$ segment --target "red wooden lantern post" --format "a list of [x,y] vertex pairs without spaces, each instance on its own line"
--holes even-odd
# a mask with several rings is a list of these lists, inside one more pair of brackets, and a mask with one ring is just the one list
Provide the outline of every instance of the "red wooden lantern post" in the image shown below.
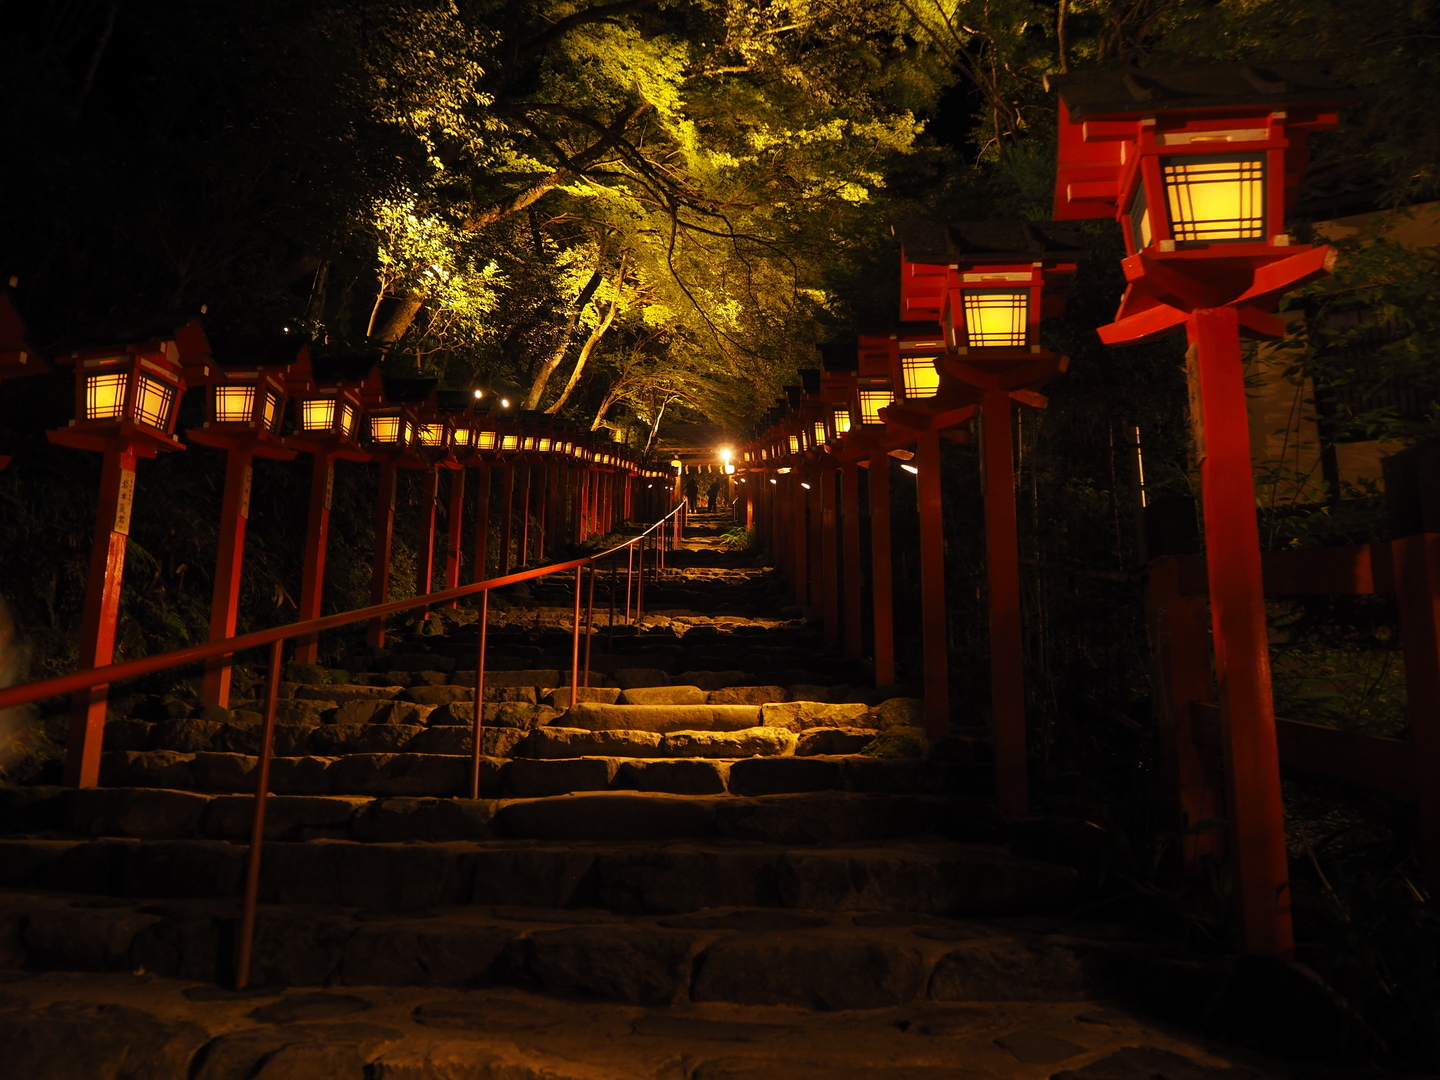
[[[0,381],[11,378],[48,372],[51,368],[29,342],[27,330],[14,303],[9,289],[0,288]],[[6,468],[12,459],[0,453],[0,470]]]
[[[225,451],[226,467],[209,628],[211,642],[235,635],[254,458],[293,460],[297,451],[287,447],[278,433],[283,420],[286,396],[285,373],[307,347],[298,341],[281,338],[273,340],[238,341],[220,350],[217,360],[225,379],[210,387],[206,422],[199,428],[185,432],[190,441]],[[226,655],[207,660],[201,698],[205,704],[229,706],[233,657]]]
[[476,498],[474,553],[474,581],[484,580],[488,573],[493,464],[498,453],[499,435],[496,425],[489,415],[494,399],[481,396],[476,402],[472,441],[473,451],[472,459],[478,470]]
[[[386,380],[386,404],[370,409],[368,446],[371,458],[381,464],[376,505],[375,534],[370,603],[375,606],[388,601],[393,541],[396,488],[399,468],[404,464],[414,467],[418,462],[411,455],[416,432],[415,406],[408,404],[395,404],[389,396],[392,381]],[[374,648],[383,648],[386,638],[384,618],[375,618],[368,624],[367,641]]]
[[[473,459],[475,435],[472,410],[475,399],[472,391],[439,391],[437,395],[437,406],[447,419],[450,431],[449,483],[445,557],[443,573],[443,588],[447,590],[459,587],[462,562],[463,523],[466,467]],[[456,608],[459,601],[452,601],[447,607]]]
[[929,738],[937,741],[949,735],[950,724],[947,603],[946,599],[940,433],[970,419],[973,411],[969,395],[961,392],[957,401],[953,386],[942,396],[938,361],[946,346],[937,322],[909,320],[900,324],[889,342],[888,356],[892,383],[900,392],[900,400],[882,410],[886,428],[884,448],[897,448],[911,442],[916,448],[913,468],[916,472],[920,557],[921,625],[926,728]]
[[[939,365],[942,381],[954,380],[979,402],[981,419],[992,710],[997,801],[1003,812],[1020,817],[1028,812],[1024,660],[1021,615],[1020,575],[1014,485],[1012,410],[1015,403],[1042,408],[1046,401],[1035,390],[1066,368],[1067,360],[1040,345],[1040,318],[1061,314],[1068,280],[1084,251],[1071,225],[990,222],[898,227],[895,232],[901,242],[902,304],[909,315],[931,315],[941,322],[946,350]],[[922,484],[926,466],[920,461]]]
[[[454,422],[452,412],[442,409],[432,382],[432,388],[424,403],[417,408],[416,435],[414,449],[418,467],[424,470],[422,484],[421,531],[416,570],[416,593],[421,596],[432,591],[434,574],[436,528],[439,499],[439,474],[442,469],[461,476],[459,494],[463,501],[463,470],[454,454]],[[459,513],[452,515],[453,522],[459,523]],[[457,486],[452,479],[452,497]],[[455,546],[458,560],[458,539]]]
[[1134,344],[1184,326],[1190,343],[1188,358],[1200,472],[1217,680],[1228,785],[1230,844],[1236,879],[1243,948],[1252,953],[1285,956],[1293,951],[1285,841],[1253,476],[1239,334],[1277,338],[1284,327],[1271,313],[1280,295],[1327,271],[1333,256],[1328,248],[1292,244],[1284,225],[1305,171],[1309,133],[1336,126],[1339,108],[1355,99],[1318,64],[1276,63],[1087,73],[1051,77],[1048,84],[1060,96],[1060,141],[1055,216],[1063,218],[1116,217],[1124,230],[1129,255],[1122,264],[1129,284],[1114,322],[1099,331],[1107,345]]
[[[371,456],[360,446],[365,395],[377,399],[382,395],[377,355],[314,358],[307,348],[290,370],[286,389],[295,402],[293,431],[285,440],[287,447],[313,455],[301,589],[298,598],[298,620],[305,621],[321,617],[336,460],[369,461]],[[318,661],[318,635],[309,635],[296,640],[295,661],[312,665]]]
[[[138,458],[154,458],[159,452],[185,449],[173,434],[179,399],[188,382],[210,382],[216,374],[198,318],[152,338],[127,345],[80,349],[56,358],[56,363],[76,366],[76,418],[65,428],[46,433],[57,444],[104,454],[86,597],[80,633],[78,667],[99,668],[112,662]],[[65,783],[78,788],[97,785],[109,687],[101,686],[74,695],[64,774]]]

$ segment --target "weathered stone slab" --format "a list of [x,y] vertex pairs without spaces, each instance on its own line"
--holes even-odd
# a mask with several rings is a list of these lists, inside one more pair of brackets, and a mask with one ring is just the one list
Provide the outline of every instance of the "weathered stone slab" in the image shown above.
[[788,692],[784,687],[773,685],[767,686],[732,686],[708,691],[707,704],[724,704],[759,705],[770,703],[785,702],[789,700]]
[[858,754],[868,746],[877,734],[876,730],[859,728],[850,729],[838,728],[812,728],[802,732],[794,751],[797,756]]
[[944,762],[858,757],[846,761],[847,787],[856,791],[886,793],[931,794],[935,795],[963,791],[966,786],[966,770]]
[[[310,909],[290,910],[267,907],[258,913],[255,931],[253,964],[260,975],[259,981],[292,986],[325,986],[334,981],[347,943],[357,928],[353,919],[337,913],[321,913]],[[268,1016],[263,1010],[306,1012],[292,999],[255,1010]],[[315,1010],[319,1019],[326,1014],[321,1010]]]
[[528,734],[516,748],[519,756],[535,758],[569,758],[598,756],[621,757],[649,757],[658,756],[662,736],[650,731],[597,731],[546,726],[538,728]]
[[[340,837],[349,835],[353,815],[369,801],[358,798],[273,795],[266,802],[265,833],[266,839],[299,841],[320,837]],[[210,800],[202,824],[203,834],[208,838],[248,842],[254,806],[253,796],[216,796]]]
[[732,731],[756,726],[760,717],[760,709],[754,706],[734,705],[606,705],[582,704],[567,711],[554,725],[595,730],[637,730],[663,733],[675,731]]
[[329,768],[337,759],[313,756],[296,756],[292,757],[276,757],[271,761],[270,786],[272,793],[283,795],[302,796],[322,796],[331,794]]
[[698,957],[691,995],[695,1001],[722,1001],[750,1005],[787,1005],[819,1010],[874,1009],[902,1004],[915,999],[925,986],[925,966],[919,951],[888,943],[796,934],[782,937],[729,937],[713,943]]
[[192,766],[195,789],[203,792],[220,793],[233,793],[255,789],[254,770],[258,759],[251,755],[211,752],[195,754]]
[[327,684],[317,686],[303,685],[298,687],[294,696],[299,700],[322,700],[337,703],[360,700],[393,699],[404,692],[404,686],[367,686],[351,684]]
[[470,900],[477,904],[500,904],[542,908],[561,908],[573,906],[578,893],[592,870],[596,855],[592,850],[528,846],[520,847],[494,847],[477,851],[471,860]]
[[360,807],[353,821],[352,834],[355,839],[370,842],[402,842],[411,841],[446,842],[488,839],[494,835],[492,824],[499,804],[494,800],[475,800],[455,798],[387,798],[367,802]]
[[737,731],[689,731],[669,732],[660,738],[661,753],[672,757],[711,758],[745,758],[755,756],[785,756],[794,753],[798,737],[782,728],[753,727]]
[[449,672],[455,671],[457,661],[452,657],[433,652],[423,653],[398,653],[387,656],[383,661],[385,669],[412,672],[424,672],[428,671]]
[[777,853],[772,850],[720,849],[674,845],[650,850],[626,850],[597,855],[592,873],[594,903],[614,911],[661,914],[690,912],[713,907],[755,907],[778,906],[781,900],[777,887]]
[[131,950],[136,935],[160,920],[157,916],[143,913],[129,907],[95,909],[81,906],[39,907],[29,912],[22,934],[22,943],[31,966],[40,970],[53,969],[92,971],[132,971]]
[[409,742],[427,729],[418,726],[376,723],[330,724],[313,729],[308,744],[310,752],[323,756],[335,756],[353,753],[392,753],[404,750]]
[[345,702],[339,706],[330,721],[337,725],[370,723],[387,724],[425,724],[434,705],[377,699],[368,701],[360,700]]
[[[569,671],[562,673],[556,669],[533,669],[529,668],[510,670],[497,667],[491,668],[487,660],[486,683],[487,694],[490,687],[554,687],[568,681]],[[450,685],[470,688],[473,692],[476,679],[474,670],[455,672]]]
[[[615,704],[622,692],[618,687],[592,686],[578,688],[578,701],[586,703]],[[566,686],[553,688],[543,688],[541,702],[545,705],[562,709],[570,708],[571,701],[571,687]]]
[[119,718],[106,721],[103,736],[103,749],[107,751],[141,750],[150,745],[149,738],[152,724],[144,720],[127,718]]
[[10,1075],[31,1080],[65,1080],[81,1076],[89,1080],[189,1080],[191,1061],[209,1037],[201,1026],[185,1021],[164,1021],[140,1009],[119,1005],[61,1001],[31,1010],[16,1010],[0,1013],[0,1045],[5,1046],[5,1070]]
[[729,766],[721,761],[684,759],[680,760],[622,761],[612,785],[615,789],[635,789],[641,791],[696,795],[714,795],[725,793]]
[[703,705],[707,703],[707,692],[695,685],[674,685],[672,686],[634,687],[622,692],[616,704],[631,705]]
[[610,757],[588,757],[589,758],[543,759],[515,758],[509,762],[507,777],[507,790],[518,799],[562,795],[578,791],[602,791],[609,788],[617,767],[617,759]]
[[894,697],[882,701],[874,709],[876,720],[875,726],[882,729],[893,727],[925,727],[924,702],[922,698],[902,697]]
[[653,668],[619,668],[614,673],[614,680],[623,689],[658,686],[668,686],[670,682],[670,677],[663,669]]
[[677,998],[689,982],[693,935],[646,928],[603,926],[581,926],[534,933],[512,945],[509,959],[523,984],[551,994],[592,996],[647,1005],[667,1005]]
[[713,832],[714,809],[712,800],[617,791],[521,801],[507,804],[497,814],[496,821],[507,835],[542,840],[645,840],[700,836]]
[[60,796],[58,809],[62,818],[52,823],[82,835],[163,839],[199,838],[205,834],[202,823],[212,800],[209,796],[176,790],[102,787],[64,791]]
[[843,728],[875,727],[866,706],[852,703],[833,704],[813,701],[794,700],[761,705],[765,726],[783,727],[798,731],[814,727]]
[[[473,742],[471,728],[456,725],[424,729],[407,743],[405,749],[411,752],[420,753],[467,756],[472,752]],[[483,753],[491,757],[508,757],[513,753],[515,747],[525,736],[525,732],[514,728],[485,727],[482,731]]]
[[942,957],[932,974],[929,994],[937,1001],[1076,1001],[1085,999],[1088,988],[1082,960],[1075,950],[1064,945],[1039,939],[1032,941],[982,939],[958,948]]
[[816,757],[799,758],[791,757],[774,757],[770,758],[751,758],[736,762],[730,770],[730,789],[734,794],[756,796],[832,790],[842,786],[842,774],[839,760]]
[[[483,712],[484,726],[507,727],[526,730],[541,724],[549,723],[562,714],[561,710],[542,705],[533,705],[521,702],[486,703]],[[473,703],[464,702],[438,707],[429,717],[430,726],[459,725],[473,727],[474,709]]]
[[325,714],[336,708],[339,703],[332,699],[285,699],[277,702],[277,723],[284,724],[318,725],[324,721]]
[[190,1080],[238,1080],[244,1076],[261,1080],[339,1080],[366,1075],[368,1062],[389,1044],[401,1040],[401,1032],[371,1024],[347,1023],[343,1024],[285,1024],[240,1030],[219,1036],[206,1046],[200,1068],[191,1074]]
[[193,755],[161,750],[157,751],[112,751],[102,754],[100,783],[105,786],[128,786],[183,789],[194,788]]
[[340,967],[339,981],[345,985],[406,986],[471,986],[489,980],[501,955],[517,935],[505,927],[406,921],[364,923],[348,941]]
[[336,760],[327,771],[331,793],[343,795],[406,796],[454,796],[468,790],[470,762],[463,757],[426,754],[397,753],[393,754],[353,754]]
[[717,662],[717,668],[727,665],[733,665],[722,670],[705,668],[684,672],[675,677],[676,681],[695,685],[708,692],[718,691],[747,679],[747,673],[734,667],[732,659]]
[[792,844],[837,843],[877,840],[894,837],[922,835],[930,831],[942,811],[943,802],[912,797],[880,798],[839,792],[814,793],[719,800],[716,809],[716,825],[721,834],[742,840]]
[[474,696],[473,682],[470,687],[458,685],[431,685],[413,686],[404,692],[405,697],[410,701],[420,704],[433,706],[446,705],[458,702],[468,702],[473,704]]

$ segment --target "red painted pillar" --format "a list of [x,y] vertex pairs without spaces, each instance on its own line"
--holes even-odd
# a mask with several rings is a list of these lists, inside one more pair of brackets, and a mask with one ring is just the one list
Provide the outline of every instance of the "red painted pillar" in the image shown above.
[[[214,641],[235,636],[238,602],[251,488],[253,456],[249,450],[228,450],[226,454],[226,472],[222,502],[216,566],[213,587],[208,639]],[[203,703],[228,707],[231,686],[233,655],[227,654],[207,660],[202,689]]]
[[420,531],[416,563],[416,595],[425,595],[431,591],[434,567],[434,545],[437,521],[438,499],[438,469],[432,465],[423,472],[420,520]]
[[490,519],[490,505],[492,482],[492,468],[487,464],[481,464],[478,468],[478,482],[476,496],[475,540],[473,581],[478,582],[486,579],[488,572],[488,543]]
[[820,572],[818,604],[823,622],[823,638],[828,643],[837,643],[840,639],[839,600],[840,596],[837,533],[836,470],[820,468],[814,474],[819,496],[818,500],[820,517]]
[[1440,534],[1418,534],[1397,539],[1391,542],[1392,561],[1399,612],[1412,748],[1419,785],[1420,833],[1421,849],[1432,893],[1440,889],[1440,786],[1433,781],[1440,775]]
[[1235,308],[1195,309],[1188,323],[1201,411],[1199,447],[1205,539],[1222,729],[1229,784],[1231,845],[1240,913],[1242,948],[1252,954],[1289,956],[1293,951],[1293,931],[1263,585],[1245,389]]
[[530,561],[530,524],[531,494],[533,482],[533,467],[527,463],[522,466],[520,525],[517,561],[520,566],[528,565]]
[[943,520],[941,489],[941,450],[938,432],[919,432],[915,462],[919,471],[916,477],[919,512],[919,527],[922,639],[927,736],[933,741],[948,736],[950,723],[949,708],[948,636],[946,607]]
[[504,467],[504,477],[502,485],[500,534],[499,538],[500,548],[497,576],[505,576],[510,573],[512,565],[512,553],[511,549],[515,478],[515,465],[507,463]]
[[890,497],[890,458],[880,453],[869,462],[869,486],[873,644],[875,679],[877,686],[895,683],[895,667]]
[[[298,600],[298,621],[306,621],[320,617],[321,613],[331,507],[333,496],[335,457],[327,453],[314,453],[312,463],[312,472],[301,590]],[[315,664],[318,658],[318,635],[311,634],[296,639],[295,660],[300,663]]]
[[809,549],[806,513],[806,490],[800,486],[802,474],[793,471],[788,478],[787,505],[792,553],[792,578],[797,603],[803,608],[808,605],[809,587],[808,553]]
[[[459,586],[462,559],[461,548],[462,541],[465,480],[466,469],[462,468],[448,470],[450,474],[449,504],[447,522],[447,540],[444,579],[444,589],[449,590]],[[458,601],[453,601],[446,606],[453,608],[458,607]]]
[[811,488],[802,490],[805,496],[803,514],[807,523],[808,550],[807,554],[809,571],[807,575],[808,587],[806,607],[808,617],[819,617],[822,602],[824,561],[823,556],[823,533],[821,509],[822,470],[816,469],[809,472],[808,480]]
[[549,522],[551,503],[551,469],[548,463],[542,463],[536,467],[538,478],[538,486],[537,501],[535,513],[536,521],[535,560],[537,564],[543,563],[548,549]]
[[847,657],[858,659],[863,655],[862,578],[860,543],[861,529],[859,502],[859,466],[852,462],[841,467],[841,501],[843,568],[841,574],[842,579],[844,652]]
[[1005,392],[987,391],[983,396],[984,482],[985,529],[989,615],[992,720],[997,803],[1003,812],[1017,817],[1028,813],[1028,778],[1023,645],[1012,439],[1012,401]]
[[[390,569],[393,541],[394,517],[398,465],[394,460],[386,459],[381,462],[375,515],[375,543],[370,602],[372,606],[384,603],[388,600]],[[368,623],[367,640],[372,647],[379,648],[384,646],[386,638],[384,618],[375,618]]]
[[[137,456],[134,449],[104,453],[84,612],[82,618],[77,668],[84,669],[108,665],[112,660],[133,499]],[[82,788],[97,786],[108,695],[107,684],[73,694],[64,773],[65,785]]]

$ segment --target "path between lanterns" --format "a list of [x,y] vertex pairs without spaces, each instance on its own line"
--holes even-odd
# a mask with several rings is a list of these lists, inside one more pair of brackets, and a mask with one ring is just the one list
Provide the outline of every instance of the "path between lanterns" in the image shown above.
[[256,944],[255,989],[229,992],[260,715],[240,700],[233,712],[146,701],[109,721],[100,789],[0,788],[0,1039],[10,1075],[43,1078],[645,1080],[1041,1078],[1186,1080],[1281,1075],[1170,1027],[1214,992],[1216,971],[1132,931],[1067,919],[1076,871],[1010,851],[1025,830],[990,809],[985,743],[962,739],[924,756],[919,703],[898,687],[873,687],[863,665],[826,650],[816,631],[787,615],[783,581],[748,554],[722,551],[720,517],[697,514],[660,580],[647,587],[643,625],[610,627],[602,579],[588,689],[568,708],[571,591],[547,582],[492,599],[481,800],[453,798],[467,783],[477,632],[472,611],[444,611],[387,651],[348,659],[348,671],[291,665],[281,707]]

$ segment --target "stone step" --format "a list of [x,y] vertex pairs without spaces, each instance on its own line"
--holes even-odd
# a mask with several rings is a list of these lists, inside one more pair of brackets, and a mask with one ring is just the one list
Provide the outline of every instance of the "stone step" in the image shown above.
[[[510,905],[529,908],[598,908],[619,913],[668,914],[731,906],[848,911],[898,911],[953,916],[1058,911],[1072,896],[1077,876],[1072,869],[1018,857],[999,847],[956,843],[937,839],[803,846],[683,839],[626,843],[526,840],[436,843],[278,842],[266,844],[259,891],[263,902],[400,911],[464,905]],[[0,887],[161,899],[239,896],[245,872],[246,845],[204,840],[70,840],[0,839]]]
[[[531,758],[482,757],[481,790],[486,797],[527,797],[623,787],[669,790],[659,778],[674,777],[684,793],[727,792],[744,795],[836,790],[929,793],[973,791],[986,783],[985,770],[965,765],[906,758],[894,759],[838,754],[750,757],[737,760],[704,757],[643,759],[602,756]],[[470,755],[401,752],[348,754],[344,756],[277,756],[272,760],[271,792],[285,795],[452,796],[469,788],[471,764]],[[253,793],[255,755],[211,752],[109,751],[102,756],[101,783],[107,787],[148,787],[216,794]],[[689,733],[697,746],[712,733]],[[700,776],[711,777],[703,791],[694,790]],[[832,730],[838,738],[852,733]],[[802,738],[826,733],[806,732]]]
[[[694,796],[628,791],[610,791],[515,800],[339,796],[271,796],[267,802],[266,836],[279,841],[348,840],[363,842],[445,842],[501,839],[626,840],[685,837],[799,844],[864,841],[929,834],[938,829],[951,838],[994,841],[1007,834],[984,800],[954,796],[829,792],[763,796]],[[253,796],[201,794],[146,788],[0,789],[0,833],[37,839],[249,840]]]
[[[825,1010],[874,1010],[913,1002],[1078,1001],[1113,988],[1118,978],[1166,965],[1143,941],[1030,931],[1006,925],[918,912],[881,914],[828,907],[783,909],[732,906],[704,912],[622,918],[601,910],[553,910],[508,906],[443,907],[411,914],[279,904],[260,907],[254,942],[255,982],[263,985],[314,986],[516,987],[559,997],[669,1006],[709,1002]],[[74,897],[56,893],[0,892],[0,950],[31,971],[117,971],[211,983],[233,981],[233,946],[239,919],[239,903],[229,899],[140,901],[117,896]],[[348,999],[335,993],[330,1015],[342,1012]],[[520,1019],[513,1005],[501,1022]]]

